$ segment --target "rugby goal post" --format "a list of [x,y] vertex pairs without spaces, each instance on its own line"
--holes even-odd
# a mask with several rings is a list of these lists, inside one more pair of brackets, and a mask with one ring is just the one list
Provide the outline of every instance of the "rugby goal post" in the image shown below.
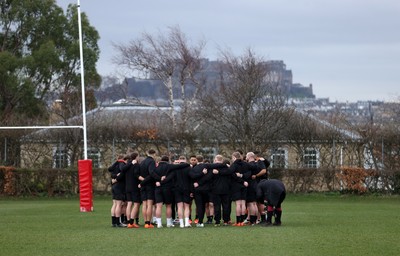
[[79,29],[79,39],[80,59],[81,63],[80,67],[81,77],[82,105],[82,117],[83,125],[79,126],[20,126],[0,127],[0,129],[65,129],[83,129],[83,137],[84,149],[83,151],[84,159],[78,161],[79,192],[80,196],[80,212],[89,212],[93,211],[93,197],[92,164],[92,160],[88,159],[87,148],[87,136],[86,113],[85,86],[84,83],[84,65],[83,56],[82,33],[81,19],[80,4],[80,0],[77,0],[78,25]]

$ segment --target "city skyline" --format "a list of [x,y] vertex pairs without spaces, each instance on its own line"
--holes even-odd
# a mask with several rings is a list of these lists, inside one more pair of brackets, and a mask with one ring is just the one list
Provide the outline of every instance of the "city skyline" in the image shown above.
[[[151,33],[165,32],[168,26],[179,26],[193,43],[203,38],[207,43],[203,57],[213,60],[218,59],[218,48],[230,49],[239,56],[248,46],[267,60],[282,60],[293,73],[293,82],[305,85],[313,84],[314,94],[319,98],[328,98],[332,101],[382,100],[391,101],[400,100],[400,35],[396,32],[400,25],[398,14],[400,10],[400,2],[392,0],[376,1],[356,1],[300,0],[289,4],[282,1],[262,0],[212,1],[206,0],[199,2],[195,1],[185,2],[175,0],[167,1],[158,0],[142,2],[123,0],[112,3],[105,1],[89,1],[81,0],[81,11],[86,13],[92,26],[99,31],[101,38],[99,42],[101,53],[98,65],[98,72],[103,76],[116,74],[117,67],[110,61],[116,53],[111,43],[127,43],[131,40],[138,37],[145,31]],[[76,4],[77,0],[56,0],[57,4],[65,10],[68,4]]]

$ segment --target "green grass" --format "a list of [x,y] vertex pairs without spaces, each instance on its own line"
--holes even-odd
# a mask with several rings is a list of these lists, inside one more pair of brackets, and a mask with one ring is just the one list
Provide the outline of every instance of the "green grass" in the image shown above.
[[283,205],[282,227],[219,227],[207,226],[202,229],[197,228],[187,229],[127,229],[110,227],[110,213],[111,200],[107,197],[96,197],[94,201],[94,212],[84,213],[79,212],[79,199],[0,199],[0,255],[399,255],[400,249],[399,237],[400,231],[400,197],[379,197],[370,196],[366,197],[314,194],[310,195],[289,195]]

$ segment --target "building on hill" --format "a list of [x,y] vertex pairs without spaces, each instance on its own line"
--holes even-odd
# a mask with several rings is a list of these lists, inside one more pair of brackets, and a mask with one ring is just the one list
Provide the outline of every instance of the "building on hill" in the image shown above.
[[127,96],[130,97],[142,99],[153,99],[153,100],[166,98],[165,97],[166,94],[167,96],[167,91],[160,80],[154,79],[127,78],[123,82],[126,83],[127,91]]
[[272,80],[275,80],[279,89],[286,94],[290,93],[293,82],[293,78],[292,71],[287,69],[285,63],[281,60],[272,60],[264,62],[265,66],[268,71],[268,75],[272,77]]
[[289,90],[289,97],[292,98],[302,98],[315,99],[315,95],[313,93],[313,88],[311,83],[309,86],[310,87],[306,87],[301,84],[297,83],[293,84],[292,84]]
[[[126,78],[122,84],[102,89],[101,91],[96,92],[96,97],[100,103],[104,102],[109,103],[113,102],[122,98],[136,98],[144,101],[167,100],[168,92],[164,84],[153,75],[149,73],[149,77],[145,79],[141,78]],[[264,63],[269,81],[271,81],[276,84],[277,88],[289,98],[309,98],[314,99],[313,89],[312,85],[306,87],[299,83],[293,83],[293,78],[292,71],[287,69],[285,63],[281,60],[271,60]],[[220,71],[223,68],[222,61],[211,61],[207,59],[202,59],[201,64],[202,68],[195,77],[203,82],[204,86],[203,90],[213,90],[218,83]],[[172,76],[173,94],[175,99],[181,98],[181,89],[178,76],[176,74]],[[195,94],[197,87],[188,81],[185,85],[185,97],[190,98]]]

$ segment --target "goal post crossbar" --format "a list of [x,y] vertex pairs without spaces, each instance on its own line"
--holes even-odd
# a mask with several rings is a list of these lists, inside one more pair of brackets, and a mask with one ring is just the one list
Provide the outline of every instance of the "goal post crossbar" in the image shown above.
[[20,129],[18,130],[25,129],[76,129],[78,128],[83,129],[83,126],[6,126],[4,127],[0,127],[0,130],[5,130]]

